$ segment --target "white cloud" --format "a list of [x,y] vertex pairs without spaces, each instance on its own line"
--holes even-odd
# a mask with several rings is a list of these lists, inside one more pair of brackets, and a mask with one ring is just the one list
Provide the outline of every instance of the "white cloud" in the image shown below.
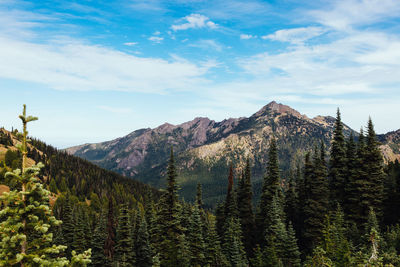
[[240,39],[244,40],[253,39],[251,38],[256,38],[257,36],[246,34],[240,34]]
[[214,40],[210,39],[211,40],[200,40],[195,43],[188,45],[190,46],[199,48],[204,49],[212,49],[218,51],[222,51],[223,47],[220,43]]
[[397,17],[400,12],[400,1],[396,0],[347,0],[345,1],[335,1],[330,4],[328,4],[326,9],[309,11],[309,13],[315,20],[323,25],[340,30],[351,30],[353,26],[364,25],[370,25],[377,22],[389,19],[393,17]]
[[152,36],[147,39],[155,43],[161,43],[164,39],[163,37],[153,36]]
[[182,20],[187,22],[182,24],[174,25],[171,26],[171,29],[175,31],[191,29],[192,28],[196,29],[197,28],[208,28],[213,29],[217,28],[217,24],[216,24],[210,20],[209,19],[209,18],[203,15],[199,14],[192,14],[183,18]]
[[160,35],[162,33],[160,31],[156,31],[152,34],[155,35]]
[[132,113],[132,109],[130,108],[116,107],[101,105],[103,106],[98,106],[99,109],[112,113],[119,114],[127,114]]
[[301,44],[306,41],[312,38],[320,35],[327,31],[321,27],[299,27],[301,28],[285,29],[276,31],[275,33],[264,36],[262,36],[262,39],[268,39],[276,41],[284,42],[288,42],[294,44]]
[[10,79],[32,82],[45,85],[58,90],[111,90],[161,93],[172,89],[185,90],[205,81],[202,77],[208,70],[204,67],[193,63],[173,60],[169,61],[156,58],[147,58],[134,56],[109,48],[92,45],[87,45],[77,42],[41,44],[9,39],[0,37],[0,77]]
[[138,44],[138,42],[127,42],[125,43],[124,44],[124,45],[129,46],[134,46]]

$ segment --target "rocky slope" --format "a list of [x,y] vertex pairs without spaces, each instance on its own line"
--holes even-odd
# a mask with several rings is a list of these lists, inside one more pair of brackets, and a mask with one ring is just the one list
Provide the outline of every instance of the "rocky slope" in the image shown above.
[[[192,121],[177,125],[173,125],[166,123],[154,129],[140,129],[124,137],[110,141],[96,144],[87,144],[66,149],[68,153],[87,159],[101,166],[141,180],[156,186],[162,186],[164,181],[163,176],[171,145],[177,156],[177,163],[179,171],[179,179],[182,189],[181,193],[186,199],[190,199],[194,195],[196,182],[202,182],[204,189],[205,203],[214,204],[225,193],[226,185],[227,166],[232,162],[238,175],[244,167],[245,158],[249,157],[253,166],[253,179],[257,195],[267,160],[268,147],[271,137],[275,136],[278,140],[280,161],[284,173],[299,162],[306,151],[313,149],[321,140],[328,146],[332,135],[335,118],[319,116],[314,118],[310,118],[287,106],[272,101],[250,117],[224,120],[220,122],[216,122],[207,118],[196,118]],[[387,160],[399,158],[400,130],[379,137],[382,143],[382,150]],[[345,134],[349,135],[352,130],[345,125]]]

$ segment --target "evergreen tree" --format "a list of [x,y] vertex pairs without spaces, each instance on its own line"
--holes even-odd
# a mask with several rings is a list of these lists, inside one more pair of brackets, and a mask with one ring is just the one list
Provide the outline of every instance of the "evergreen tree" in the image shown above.
[[337,201],[339,204],[343,205],[344,200],[345,196],[346,174],[346,164],[345,139],[343,133],[343,125],[341,120],[340,112],[338,108],[337,115],[335,125],[333,138],[331,148],[330,160],[329,164],[330,166],[329,173],[331,185],[330,189],[331,191],[333,202]]
[[135,259],[135,254],[134,243],[132,235],[132,227],[129,214],[128,206],[125,204],[123,204],[120,209],[118,220],[115,251],[115,257],[114,261],[120,266],[133,266]]
[[285,258],[284,263],[285,261],[285,266],[294,267],[300,267],[301,265],[300,254],[294,229],[291,222],[289,222],[287,229],[287,238],[285,244]]
[[[304,223],[304,235],[306,248],[310,251],[317,245],[320,240],[324,224],[325,216],[327,213],[329,206],[329,195],[327,175],[326,171],[325,150],[323,142],[321,142],[321,147],[318,154],[317,148],[314,154],[313,165],[306,161],[306,168],[305,179],[307,184],[308,194],[304,209],[305,222]],[[313,166],[312,170],[308,169]]]
[[85,225],[87,222],[84,214],[84,210],[82,207],[78,207],[76,213],[75,225],[74,238],[73,245],[74,249],[78,252],[82,252],[86,249],[87,245],[87,244],[85,236]]
[[190,257],[190,266],[203,266],[205,261],[205,254],[204,256],[205,246],[204,241],[202,233],[203,229],[202,223],[198,206],[195,205],[190,218],[190,223],[188,231],[188,237]]
[[147,227],[147,223],[145,218],[141,216],[139,216],[140,220],[139,221],[139,225],[135,243],[136,245],[136,259],[135,266],[140,267],[151,267],[153,263],[153,259],[152,261],[153,256],[152,249],[150,243],[150,239]]
[[219,238],[216,231],[215,220],[214,218],[210,217],[207,221],[207,232],[205,236],[206,256],[205,262],[210,266],[219,266],[224,267],[229,265],[225,256],[222,252],[221,245]]
[[222,202],[220,203],[218,203],[215,211],[216,219],[216,231],[219,237],[222,238],[224,229],[225,221],[224,203]]
[[268,212],[271,208],[273,198],[277,192],[281,196],[279,172],[278,155],[276,141],[272,137],[268,155],[269,156],[268,161],[267,172],[264,178],[262,190],[258,209],[258,213],[256,218],[257,228],[257,233],[260,238],[259,242],[263,244],[263,238],[265,235],[266,228],[272,224],[270,216],[268,216]]
[[266,253],[268,255],[268,251],[273,250],[276,255],[277,261],[283,263],[285,258],[286,248],[288,238],[283,216],[283,210],[278,193],[276,193],[274,197],[270,206],[270,209],[268,213],[271,219],[271,223],[266,229],[265,242],[264,242],[267,248]]
[[161,198],[159,204],[158,223],[157,221],[158,231],[160,240],[157,245],[160,256],[161,266],[185,266],[186,247],[186,244],[181,223],[181,207],[178,201],[178,188],[176,181],[177,176],[175,166],[175,162],[172,147],[167,172],[167,189],[165,193]]
[[368,179],[370,183],[369,201],[370,207],[372,207],[377,215],[378,219],[382,217],[382,204],[384,196],[383,187],[384,174],[383,169],[383,159],[376,136],[371,118],[370,118],[368,122],[368,127],[365,158],[364,165],[366,167],[368,175]]
[[[287,221],[292,223],[293,222],[297,225],[299,220],[298,217],[300,212],[299,211],[300,208],[298,199],[297,190],[295,182],[293,178],[293,176],[290,176],[288,183],[287,190],[285,196],[285,203],[284,210],[286,215]],[[296,176],[297,176],[296,180],[300,181],[300,170],[299,168],[297,172],[296,170]]]
[[255,226],[252,202],[253,190],[252,192],[251,178],[250,163],[248,158],[247,160],[244,175],[240,181],[240,185],[238,191],[238,212],[243,234],[243,243],[245,247],[247,255],[252,256],[252,250],[254,243],[255,239],[254,234]]
[[231,266],[238,267],[242,267],[247,266],[248,263],[246,258],[246,254],[243,245],[242,240],[242,236],[240,224],[237,218],[233,217],[228,217],[226,223],[226,229],[224,234],[223,247],[222,245],[223,251],[227,259]]
[[345,197],[343,205],[344,205],[344,209],[350,223],[356,225],[357,223],[357,217],[360,216],[361,212],[359,208],[360,203],[360,191],[359,185],[360,181],[358,175],[358,163],[356,146],[352,132],[349,138],[346,143],[346,172],[347,182],[345,188],[346,197]]
[[224,213],[225,220],[227,220],[231,217],[237,217],[237,201],[235,192],[234,187],[234,182],[233,167],[231,164],[229,168],[228,182],[228,186],[226,198],[225,202]]
[[[63,207],[62,214],[62,218],[63,222],[62,227],[62,231],[64,238],[65,242],[70,245],[74,244],[75,229],[75,225],[73,217],[73,212],[71,206],[71,202],[70,195],[71,194],[67,193]],[[68,247],[66,251],[68,255],[72,252],[72,247]]]
[[356,225],[360,226],[365,225],[368,219],[368,214],[370,206],[370,187],[372,186],[368,178],[368,171],[365,165],[365,161],[367,150],[365,138],[364,134],[361,128],[357,148],[357,161],[356,178],[354,188],[355,194],[357,195],[354,201],[354,205],[351,216],[354,221]]
[[107,262],[104,251],[104,246],[107,236],[106,229],[106,225],[107,219],[106,214],[107,214],[105,210],[103,210],[98,217],[97,223],[95,228],[93,234],[91,245],[92,251],[92,262],[91,266],[101,267],[106,265]]
[[[18,265],[23,266],[66,266],[70,262],[65,258],[60,257],[60,252],[65,250],[66,246],[53,244],[53,234],[51,231],[51,227],[59,226],[62,222],[56,219],[51,213],[49,205],[49,198],[50,192],[45,189],[40,181],[37,177],[43,164],[39,163],[30,167],[27,166],[27,128],[27,123],[36,120],[36,117],[26,116],[26,107],[24,104],[23,114],[19,116],[23,124],[22,142],[18,146],[22,156],[22,162],[21,169],[17,169],[10,172],[6,173],[6,177],[12,180],[17,185],[17,189],[3,193],[0,197],[0,203],[5,206],[0,210],[0,266]],[[72,263],[86,264],[90,262],[90,250],[78,256],[74,251],[72,259]]]

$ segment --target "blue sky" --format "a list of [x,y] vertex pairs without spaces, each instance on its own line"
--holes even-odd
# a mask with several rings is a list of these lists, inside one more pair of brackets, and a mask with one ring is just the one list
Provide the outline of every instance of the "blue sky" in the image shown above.
[[184,0],[58,1],[34,1],[0,0],[0,127],[20,127],[17,117],[24,103],[28,104],[28,112],[39,117],[39,121],[31,124],[31,133],[49,143],[61,148],[84,143],[104,141],[119,137],[139,128],[155,127],[165,122],[178,124],[202,115],[217,120],[232,117],[249,116],[272,100],[289,105],[310,117],[318,115],[335,115],[336,107],[341,107],[344,122],[356,129],[366,124],[369,114],[374,121],[377,131],[381,133],[400,128],[400,0],[296,1],[225,0],[221,1]]

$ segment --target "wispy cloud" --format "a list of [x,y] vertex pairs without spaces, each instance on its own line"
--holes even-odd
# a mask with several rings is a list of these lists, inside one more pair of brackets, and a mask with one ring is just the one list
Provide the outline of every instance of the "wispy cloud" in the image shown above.
[[200,28],[208,28],[213,29],[217,28],[217,24],[213,22],[207,17],[203,15],[199,14],[192,14],[183,18],[182,21],[186,21],[184,23],[170,26],[172,27],[170,28],[175,31]]
[[156,36],[152,36],[147,39],[155,43],[160,43],[165,39],[162,37]]
[[370,25],[377,22],[389,19],[393,17],[397,17],[400,12],[400,1],[396,0],[348,0],[344,1],[335,1],[328,3],[326,8],[308,12],[308,15],[315,19],[320,24],[340,30],[350,30],[353,26],[366,25]]
[[256,38],[258,37],[254,35],[244,34],[240,34],[240,39],[245,40]]
[[301,44],[306,41],[314,37],[318,36],[322,34],[327,31],[324,28],[320,27],[301,27],[299,28],[287,29],[279,30],[272,34],[262,36],[262,39],[268,39],[276,41],[284,42],[288,42],[294,44]]
[[109,112],[117,114],[127,114],[132,113],[132,109],[131,108],[117,107],[108,106],[102,105],[103,106],[98,106],[99,109]]
[[203,49],[212,49],[218,51],[222,51],[223,47],[223,45],[216,41],[211,39],[207,39],[205,40],[200,40],[196,42],[189,45],[189,46],[194,47],[200,48]]
[[134,46],[138,44],[138,42],[125,42],[124,45],[129,46]]

